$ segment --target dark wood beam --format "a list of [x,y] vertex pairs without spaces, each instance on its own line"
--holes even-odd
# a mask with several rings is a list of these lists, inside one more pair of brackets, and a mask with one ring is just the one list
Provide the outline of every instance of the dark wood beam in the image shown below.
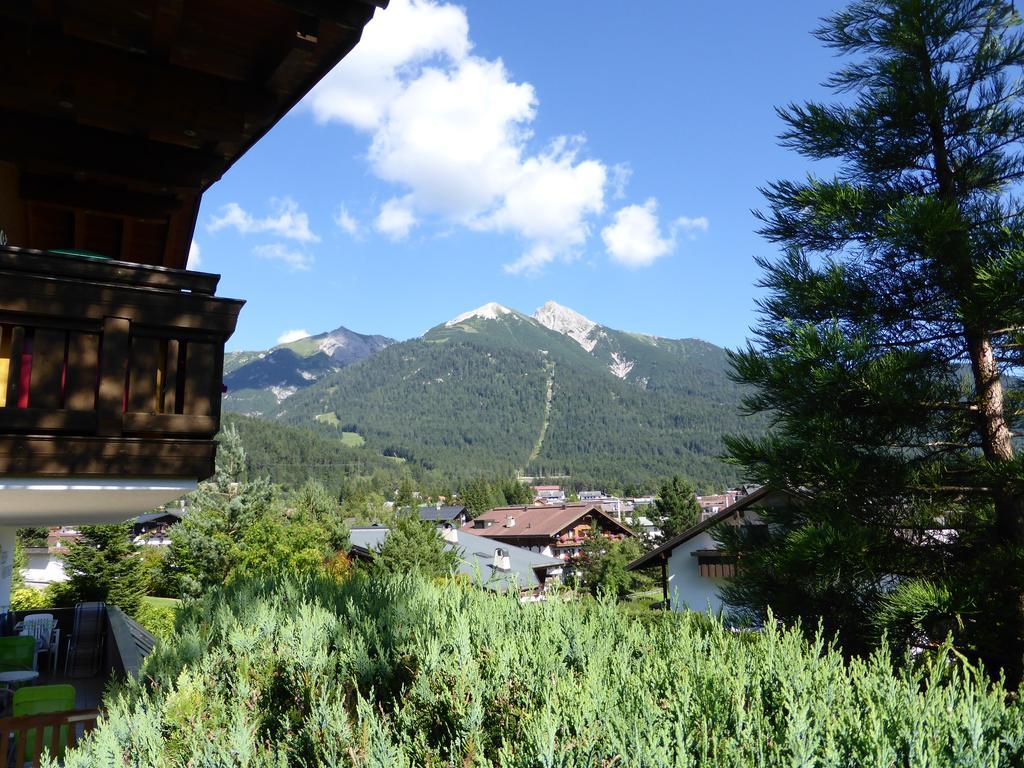
[[116,187],[78,179],[71,176],[48,175],[26,172],[21,174],[19,182],[21,197],[26,200],[64,207],[143,219],[163,219],[182,209],[182,200],[176,195],[136,191],[125,187]]
[[273,0],[279,5],[290,8],[300,13],[328,21],[353,29],[361,30],[366,23],[371,19],[376,8],[386,8],[390,0],[351,0],[351,2],[338,2],[338,0]]
[[84,174],[100,179],[115,179],[147,184],[161,188],[205,189],[220,177],[229,162],[225,157],[205,151],[151,141],[143,138],[76,124],[70,120],[59,120],[29,116],[0,108],[0,158],[17,162],[23,169]]
[[[269,120],[274,115],[280,99],[261,83],[244,83],[170,64],[166,53],[151,56],[143,52],[128,52],[91,42],[65,36],[56,31],[16,23],[0,24],[0,70],[5,71],[4,88],[0,90],[0,104],[45,114],[72,113],[84,121],[115,123],[139,131],[162,131],[176,134],[179,143],[199,145],[204,141],[231,138],[242,144],[247,122]],[[162,38],[169,37],[173,21],[165,21],[153,34]],[[117,88],[109,87],[116,78]]]

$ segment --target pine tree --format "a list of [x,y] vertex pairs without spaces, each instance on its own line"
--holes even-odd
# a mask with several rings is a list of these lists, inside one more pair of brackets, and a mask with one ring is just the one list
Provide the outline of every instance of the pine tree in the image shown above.
[[762,234],[785,249],[777,261],[761,260],[767,292],[756,342],[734,358],[736,378],[756,390],[746,403],[750,411],[772,413],[776,426],[765,439],[732,438],[728,449],[750,479],[799,493],[804,501],[767,513],[773,535],[758,543],[740,532],[728,543],[743,554],[739,576],[725,598],[759,616],[769,603],[779,617],[838,631],[848,652],[869,648],[882,628],[901,633],[903,640],[929,646],[951,631],[961,649],[1020,681],[1024,648],[1024,470],[1012,436],[1021,429],[1021,383],[1010,376],[1024,361],[1024,236],[1015,189],[1024,177],[1023,40],[1011,2],[992,0],[862,0],[826,19],[816,34],[826,45],[851,59],[826,82],[841,97],[837,103],[792,105],[778,111],[785,124],[781,142],[809,159],[833,161],[835,177],[776,182],[767,188]]
[[399,514],[395,524],[389,531],[378,552],[374,555],[372,567],[381,573],[396,574],[419,573],[426,576],[447,576],[453,573],[459,558],[458,554],[447,547],[434,525],[420,521],[415,513]]
[[654,504],[662,520],[662,530],[665,537],[675,536],[699,522],[701,509],[697,500],[693,484],[682,478],[675,476],[672,480],[662,485]]
[[136,613],[149,580],[138,547],[131,540],[131,525],[126,523],[111,525],[87,525],[80,528],[81,537],[72,543],[63,557],[68,580],[62,593],[74,602],[100,601],[117,606],[129,614]]

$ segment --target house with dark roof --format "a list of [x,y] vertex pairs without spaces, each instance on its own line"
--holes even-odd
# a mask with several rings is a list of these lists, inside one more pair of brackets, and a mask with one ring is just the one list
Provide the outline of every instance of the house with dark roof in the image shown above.
[[[561,582],[563,563],[560,559],[518,547],[496,542],[450,526],[445,526],[439,530],[447,548],[455,550],[459,554],[458,574],[487,589],[503,593],[511,589],[517,590],[523,600],[540,599],[546,588]],[[389,529],[381,527],[354,528],[350,531],[351,555],[357,559],[370,560],[389,534]]]
[[579,555],[587,537],[593,532],[600,532],[615,540],[636,536],[632,530],[605,512],[600,504],[588,503],[500,507],[485,512],[463,526],[462,530],[475,535],[549,555],[568,561]]
[[720,511],[704,518],[700,522],[629,564],[627,570],[637,570],[660,567],[664,599],[675,610],[719,611],[724,607],[719,590],[735,573],[736,561],[721,550],[713,535],[714,528],[725,525],[749,525],[766,527],[758,510],[792,503],[792,494],[763,487],[737,499]]
[[465,506],[435,504],[437,505],[423,505],[419,507],[418,512],[420,520],[438,525],[449,525],[460,527],[470,520],[471,516]]

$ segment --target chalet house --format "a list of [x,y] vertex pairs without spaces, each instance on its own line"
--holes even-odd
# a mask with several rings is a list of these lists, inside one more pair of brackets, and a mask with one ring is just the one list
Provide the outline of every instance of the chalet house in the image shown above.
[[726,580],[735,574],[736,565],[733,559],[721,551],[711,532],[719,525],[751,525],[765,527],[757,510],[791,503],[792,495],[763,487],[742,497],[719,512],[705,518],[689,529],[665,542],[660,546],[629,564],[626,569],[633,570],[660,567],[664,598],[673,610],[721,611],[724,606],[719,593]]
[[170,546],[169,534],[170,528],[180,522],[185,517],[185,511],[181,508],[174,506],[166,509],[137,517],[133,523],[132,532],[132,538],[135,543],[152,546]]
[[471,517],[466,507],[459,505],[446,505],[439,504],[420,506],[418,510],[420,521],[429,522],[438,526],[451,525],[458,528],[469,521]]
[[547,504],[563,504],[567,501],[565,494],[561,487],[556,485],[539,485],[531,487],[534,497],[534,503]]
[[579,555],[587,537],[596,530],[617,540],[634,536],[633,531],[603,511],[599,504],[587,503],[521,506],[495,508],[479,516],[463,526],[462,530],[489,539],[569,561]]
[[[444,526],[438,533],[444,538],[446,547],[456,551],[461,559],[456,573],[488,589],[499,592],[516,589],[523,600],[539,599],[546,589],[560,582],[564,563],[559,559],[522,548],[505,544],[496,545],[495,541],[449,526]],[[359,559],[370,560],[386,539],[389,529],[381,527],[354,528],[350,531],[351,555]]]

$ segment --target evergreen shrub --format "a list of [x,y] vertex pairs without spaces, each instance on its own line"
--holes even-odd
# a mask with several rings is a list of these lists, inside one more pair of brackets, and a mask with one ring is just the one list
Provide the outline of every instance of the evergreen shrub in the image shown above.
[[182,606],[178,632],[149,656],[142,679],[107,694],[107,713],[88,741],[66,759],[66,766],[387,766],[732,766],[1007,766],[1024,764],[1024,710],[1016,699],[970,666],[943,661],[926,666],[894,665],[886,650],[848,661],[820,638],[809,641],[803,632],[770,626],[760,633],[735,634],[703,614],[659,614],[640,623],[607,601],[529,603],[448,582],[356,575],[343,582],[312,577],[241,581]]

